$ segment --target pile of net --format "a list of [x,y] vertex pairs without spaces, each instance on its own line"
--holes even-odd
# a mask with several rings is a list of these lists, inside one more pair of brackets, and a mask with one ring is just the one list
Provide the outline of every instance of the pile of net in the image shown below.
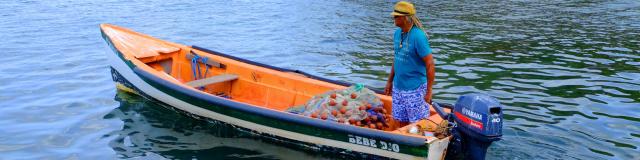
[[342,90],[334,90],[312,97],[306,104],[289,108],[287,112],[298,114],[314,118],[341,123],[377,129],[382,129],[389,126],[387,123],[390,118],[381,101],[376,95],[376,93],[364,87],[363,85],[357,84]]

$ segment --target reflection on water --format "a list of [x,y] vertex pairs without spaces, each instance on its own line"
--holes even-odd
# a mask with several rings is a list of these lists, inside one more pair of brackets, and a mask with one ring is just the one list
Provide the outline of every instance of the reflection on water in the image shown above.
[[185,115],[180,114],[157,103],[132,94],[119,91],[114,100],[121,101],[120,107],[105,115],[104,119],[118,119],[124,122],[122,130],[112,132],[104,137],[116,136],[109,144],[117,154],[119,158],[140,158],[145,159],[149,158],[190,159],[312,159],[325,159],[321,156],[285,148],[260,138],[256,135],[228,124],[215,121],[201,121]]

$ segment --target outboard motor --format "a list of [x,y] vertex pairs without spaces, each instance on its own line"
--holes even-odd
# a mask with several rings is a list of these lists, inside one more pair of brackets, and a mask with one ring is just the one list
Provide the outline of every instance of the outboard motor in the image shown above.
[[447,159],[459,159],[461,155],[465,159],[484,160],[487,149],[492,142],[502,139],[502,119],[503,115],[501,106],[496,99],[486,95],[474,93],[470,94],[466,94],[458,98],[455,106],[444,106],[453,110],[451,114],[449,114],[444,112],[438,103],[434,103],[434,107],[438,114],[449,121],[454,124],[450,131],[453,136],[450,142],[447,155]]

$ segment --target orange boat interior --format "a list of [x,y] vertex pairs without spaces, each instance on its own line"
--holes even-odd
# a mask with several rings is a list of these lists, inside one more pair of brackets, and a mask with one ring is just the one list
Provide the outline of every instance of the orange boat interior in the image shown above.
[[[142,69],[149,70],[156,70],[151,73],[166,80],[214,95],[227,97],[234,101],[249,104],[256,107],[262,107],[284,112],[290,107],[304,104],[314,96],[331,90],[342,89],[347,87],[318,80],[312,79],[296,73],[283,72],[267,68],[252,65],[224,57],[203,52],[184,45],[161,40],[113,25],[104,24],[100,26],[104,33],[110,38],[114,45],[123,55],[127,59]],[[192,61],[194,55],[207,58],[206,64],[201,62],[197,63],[203,76],[198,80],[194,75]],[[391,111],[391,96],[378,95],[387,111]],[[431,120],[438,122],[443,120],[431,109]],[[384,129],[388,131],[407,129],[405,128],[399,129],[402,125],[392,125]]]

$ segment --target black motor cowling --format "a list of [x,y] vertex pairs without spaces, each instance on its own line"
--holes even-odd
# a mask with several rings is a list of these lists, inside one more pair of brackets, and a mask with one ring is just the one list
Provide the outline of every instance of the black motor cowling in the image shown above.
[[486,152],[491,143],[501,139],[502,135],[502,107],[496,99],[483,94],[471,93],[459,97],[455,105],[446,107],[452,109],[452,114],[446,114],[442,109],[439,104],[434,103],[434,107],[441,116],[454,124],[450,131],[453,136],[448,149],[447,159],[462,156],[466,159],[484,160]]

